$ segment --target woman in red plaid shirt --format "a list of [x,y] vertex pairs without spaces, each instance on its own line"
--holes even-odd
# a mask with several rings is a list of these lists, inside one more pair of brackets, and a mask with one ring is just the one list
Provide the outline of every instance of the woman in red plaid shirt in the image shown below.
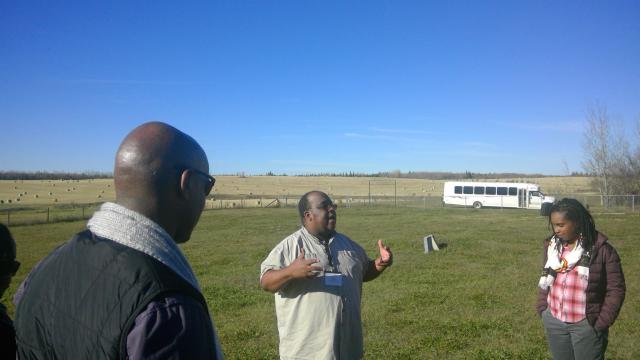
[[542,318],[550,350],[554,359],[603,359],[608,341],[608,329],[617,317],[625,297],[625,284],[619,256],[614,248],[609,244],[606,236],[596,230],[594,220],[586,208],[578,200],[565,198],[553,204],[550,211],[549,222],[554,234],[544,244],[544,266],[539,282],[538,313]]

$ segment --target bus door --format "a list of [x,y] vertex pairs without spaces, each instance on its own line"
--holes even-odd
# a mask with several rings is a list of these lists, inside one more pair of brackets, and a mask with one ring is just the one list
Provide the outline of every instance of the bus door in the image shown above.
[[528,198],[527,197],[527,190],[525,189],[520,188],[519,190],[518,188],[518,207],[521,208],[527,208],[528,204],[527,203]]

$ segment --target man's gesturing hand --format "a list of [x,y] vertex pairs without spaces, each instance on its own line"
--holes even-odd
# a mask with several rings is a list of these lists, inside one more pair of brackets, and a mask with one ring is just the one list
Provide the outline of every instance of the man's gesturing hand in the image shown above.
[[377,259],[376,266],[379,267],[384,267],[389,266],[392,264],[393,260],[393,256],[389,247],[384,245],[383,246],[382,240],[378,240],[378,245],[380,256],[381,257]]
[[322,271],[324,269],[319,266],[313,266],[312,264],[318,263],[319,259],[316,258],[312,259],[305,259],[305,253],[304,248],[301,248],[299,256],[292,262],[288,268],[290,272],[290,276],[297,279],[304,278],[312,278],[316,276],[318,271]]

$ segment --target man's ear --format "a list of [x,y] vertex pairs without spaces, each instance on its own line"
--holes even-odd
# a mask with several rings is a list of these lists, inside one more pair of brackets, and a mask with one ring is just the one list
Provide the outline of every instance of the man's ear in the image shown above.
[[302,222],[310,221],[312,217],[312,216],[311,212],[307,210],[307,211],[304,212],[304,219],[303,217],[304,221]]
[[191,175],[190,170],[186,169],[181,173],[179,181],[179,195],[180,197],[185,199],[189,198],[191,187],[190,181],[191,179]]

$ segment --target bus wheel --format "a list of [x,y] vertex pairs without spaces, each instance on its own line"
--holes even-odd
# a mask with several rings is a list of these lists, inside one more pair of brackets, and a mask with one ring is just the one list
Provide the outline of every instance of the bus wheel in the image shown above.
[[473,207],[476,209],[478,209],[482,208],[482,203],[477,201],[473,203]]

